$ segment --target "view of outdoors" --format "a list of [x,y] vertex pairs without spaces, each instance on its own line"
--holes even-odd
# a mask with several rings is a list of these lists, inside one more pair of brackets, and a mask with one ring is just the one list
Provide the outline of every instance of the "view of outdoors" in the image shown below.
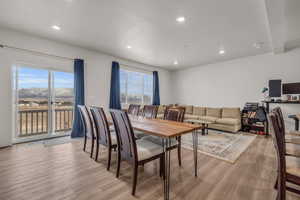
[[152,102],[153,88],[153,78],[152,74],[137,72],[129,71],[122,69],[120,70],[121,100],[122,105],[127,104],[151,104]]
[[39,134],[69,130],[72,126],[73,114],[73,101],[74,97],[73,90],[74,80],[73,73],[62,72],[39,69],[24,67],[18,67],[18,72],[16,77],[18,101],[18,118],[19,128],[18,130],[19,136]]

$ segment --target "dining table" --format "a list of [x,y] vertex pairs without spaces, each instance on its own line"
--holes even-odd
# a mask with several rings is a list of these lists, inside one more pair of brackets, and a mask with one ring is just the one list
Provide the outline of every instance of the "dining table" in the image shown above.
[[[169,200],[170,198],[170,151],[166,150],[171,146],[171,139],[186,134],[192,134],[193,142],[194,171],[195,178],[197,175],[197,171],[198,161],[197,157],[198,147],[198,130],[203,129],[202,124],[192,124],[190,123],[173,121],[160,119],[152,119],[138,116],[128,115],[133,129],[135,130],[142,131],[143,133],[155,136],[162,138],[163,144],[163,149],[165,162],[164,169],[165,174],[164,183],[164,199]],[[108,116],[108,122],[112,125],[112,119]]]

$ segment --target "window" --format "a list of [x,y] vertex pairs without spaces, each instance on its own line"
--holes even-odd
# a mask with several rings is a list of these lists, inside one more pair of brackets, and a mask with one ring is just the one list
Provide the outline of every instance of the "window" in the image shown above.
[[22,140],[30,137],[32,139],[48,137],[61,134],[65,135],[72,127],[73,118],[74,86],[74,74],[70,72],[56,71],[43,68],[30,67],[21,65],[15,68],[15,82],[16,90],[15,97],[16,101],[15,110],[16,129],[16,140]]
[[142,105],[152,104],[153,84],[153,77],[151,73],[145,73],[133,71],[131,71],[124,69],[120,69],[120,81],[121,89],[120,87],[121,93],[121,103],[122,105],[131,104],[144,104]]

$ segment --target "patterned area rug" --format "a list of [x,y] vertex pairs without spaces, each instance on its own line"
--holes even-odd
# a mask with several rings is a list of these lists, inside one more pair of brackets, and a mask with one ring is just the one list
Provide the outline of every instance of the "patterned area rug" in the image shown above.
[[[255,139],[256,135],[251,134],[243,132],[239,132],[234,134],[232,133],[227,133],[215,131],[210,130],[208,135],[203,136],[199,132],[198,141],[198,152],[211,156],[215,158],[223,160],[234,164],[239,157],[249,146]],[[182,137],[182,148],[193,149],[192,134],[187,134]]]

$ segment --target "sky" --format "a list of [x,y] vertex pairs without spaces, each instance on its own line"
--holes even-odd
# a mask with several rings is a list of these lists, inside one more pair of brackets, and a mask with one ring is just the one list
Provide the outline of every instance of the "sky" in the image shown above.
[[144,86],[144,94],[151,96],[152,96],[153,86],[153,76],[150,74],[135,72],[133,72],[121,69],[120,72],[120,74],[121,92],[125,93],[126,87],[125,88],[126,83],[126,79],[128,81],[127,86],[127,92],[128,94],[137,95],[141,95],[143,92],[143,84]]
[[[48,88],[48,70],[30,68],[24,67],[20,67],[18,73],[19,77],[18,84],[18,88],[22,89],[25,88]],[[73,88],[74,82],[74,77],[73,73],[61,72],[53,72],[54,76],[54,88]]]

